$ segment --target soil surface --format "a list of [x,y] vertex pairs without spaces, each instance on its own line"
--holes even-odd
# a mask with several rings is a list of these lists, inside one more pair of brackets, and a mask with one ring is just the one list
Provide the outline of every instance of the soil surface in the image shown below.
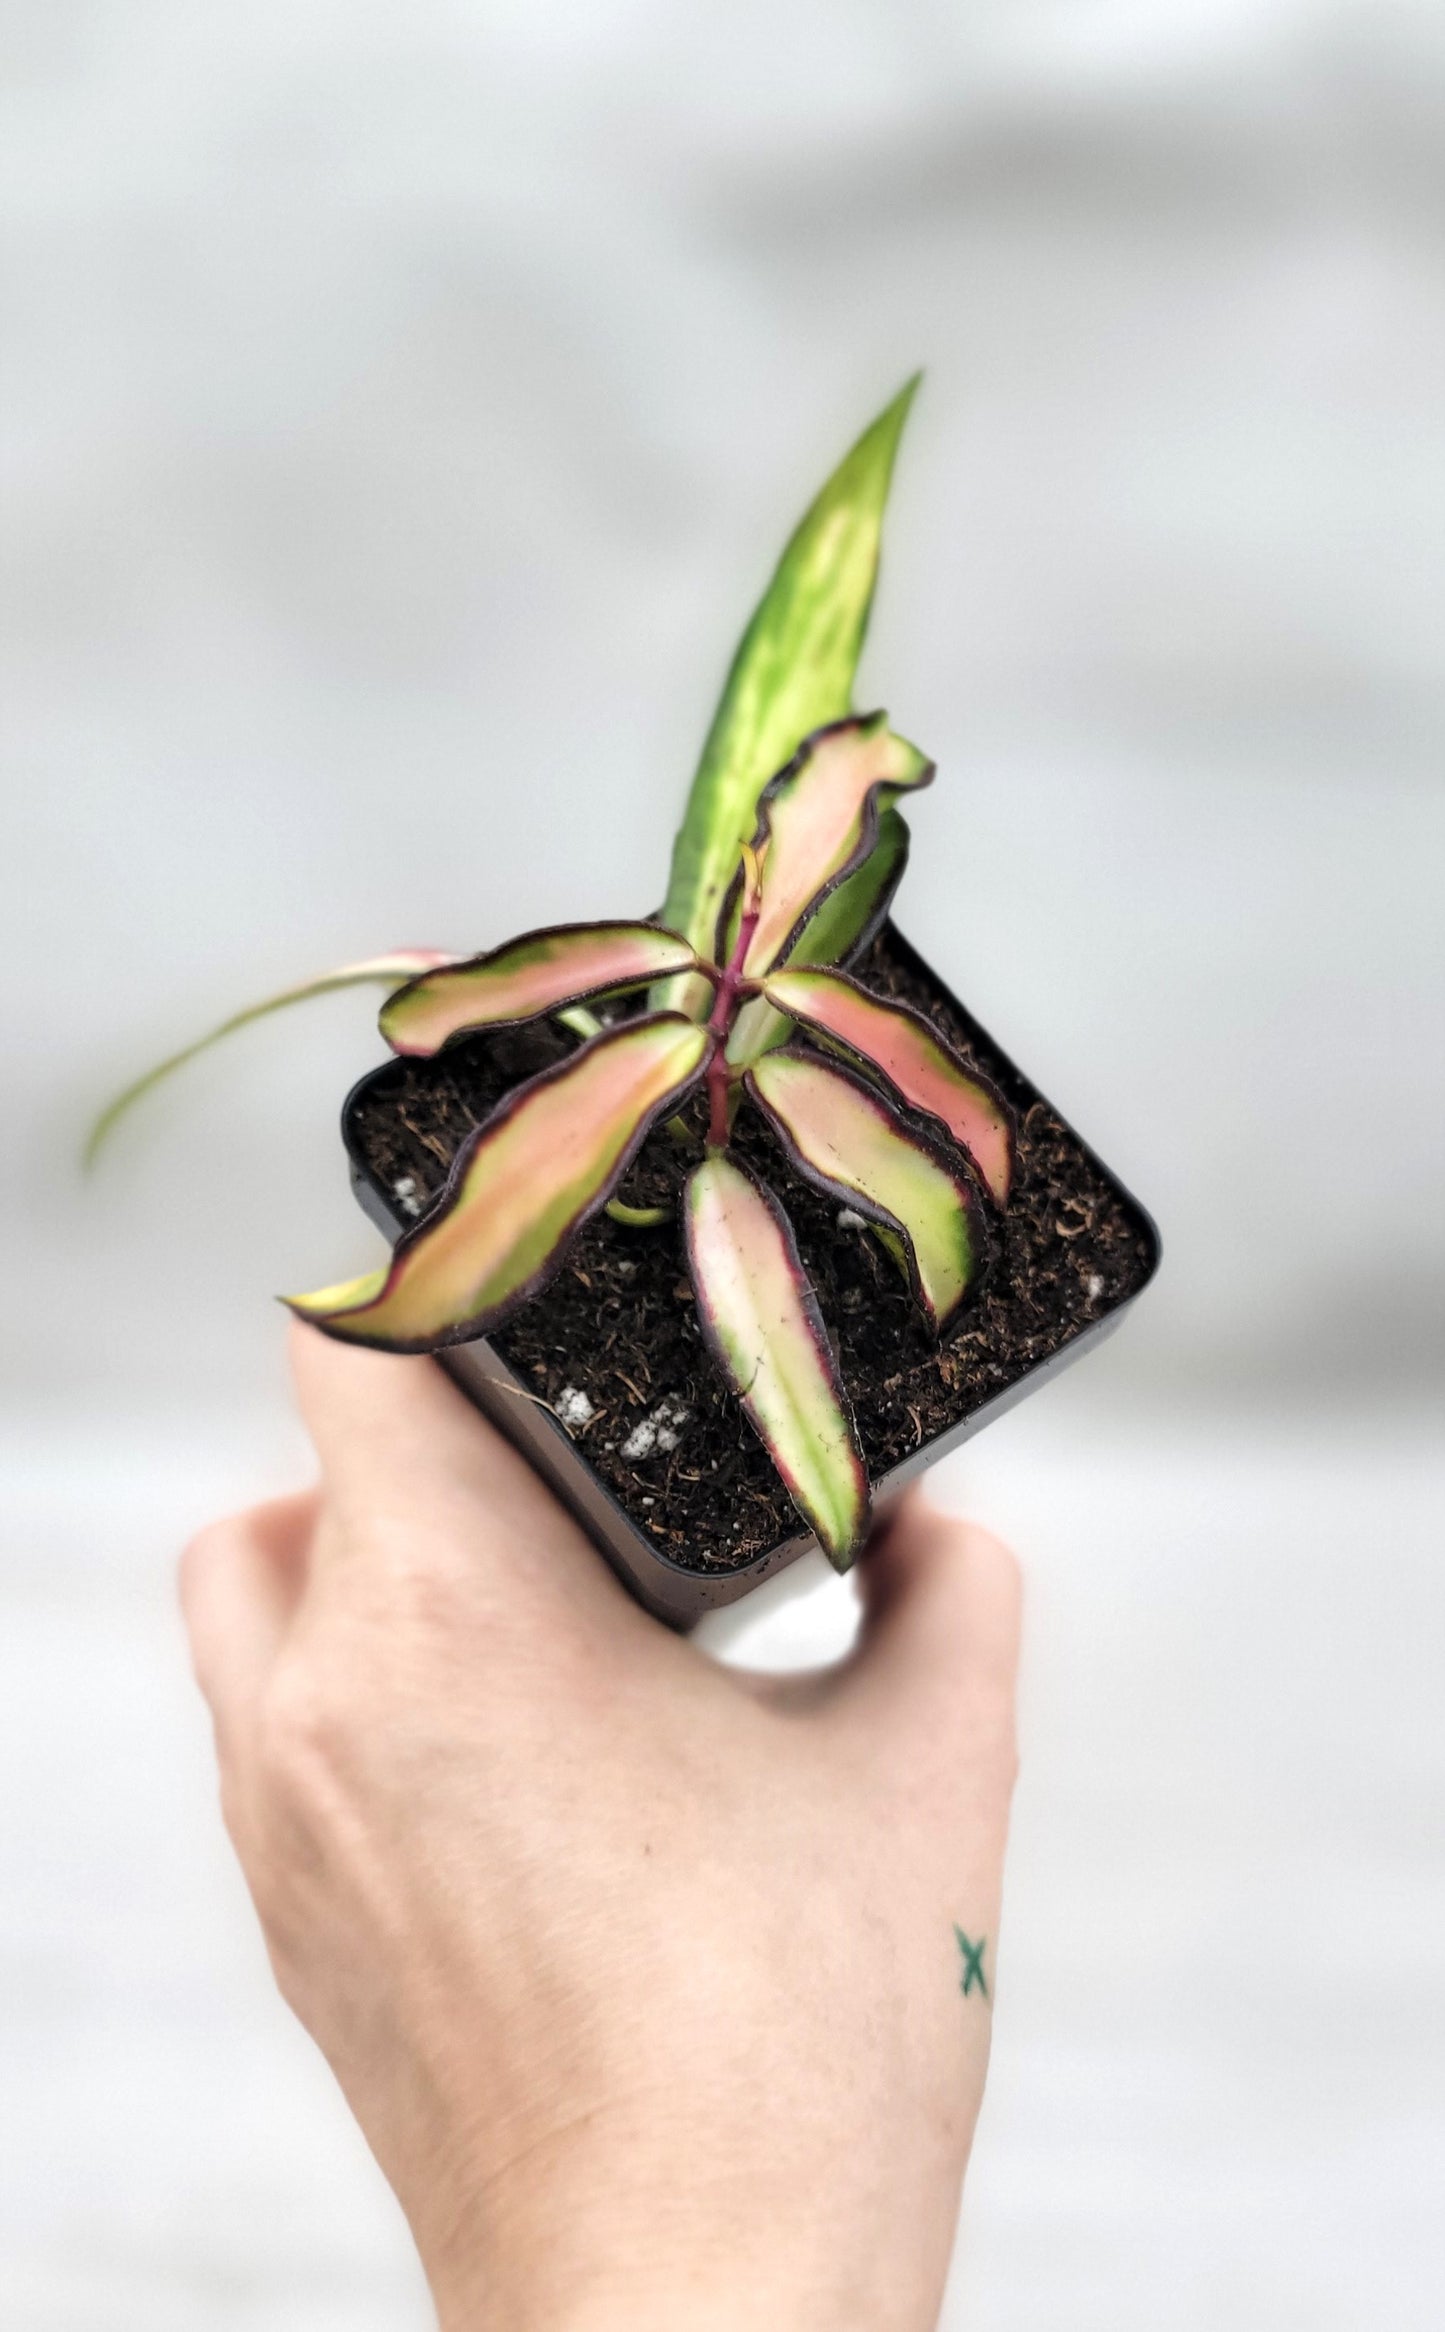
[[[940,1341],[932,1339],[894,1263],[869,1231],[839,1226],[839,1206],[794,1175],[755,1112],[740,1112],[735,1149],[783,1199],[819,1297],[874,1480],[1021,1377],[1132,1294],[1149,1275],[1153,1250],[1145,1223],[1068,1128],[968,1017],[941,994],[918,961],[887,927],[853,971],[870,989],[920,1008],[959,1051],[1002,1089],[1018,1111],[1018,1170],[991,1267]],[[762,1446],[712,1365],[700,1336],[677,1223],[638,1231],[599,1213],[576,1237],[553,1280],[489,1339],[518,1377],[549,1405],[636,1524],[674,1561],[697,1571],[733,1570],[798,1532],[799,1520]],[[415,1216],[442,1187],[457,1147],[510,1087],[573,1050],[577,1040],[549,1022],[462,1041],[431,1061],[395,1061],[376,1073],[355,1096],[349,1126],[357,1158],[394,1205]],[[700,1130],[696,1148],[654,1131],[618,1195],[637,1206],[672,1199],[700,1149],[701,1107],[683,1112]]]

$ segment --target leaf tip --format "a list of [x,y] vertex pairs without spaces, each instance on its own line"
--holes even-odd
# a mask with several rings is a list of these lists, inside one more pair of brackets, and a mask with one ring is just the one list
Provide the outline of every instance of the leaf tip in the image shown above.
[[388,1270],[381,1269],[316,1290],[294,1295],[282,1295],[277,1299],[296,1316],[312,1325],[329,1328],[344,1315],[355,1311],[370,1303],[381,1293],[388,1276]]
[[169,1068],[169,1062],[129,1084],[111,1099],[91,1123],[86,1133],[81,1147],[79,1161],[82,1174],[88,1177],[93,1171],[115,1128],[132,1107]]
[[107,1111],[91,1125],[78,1152],[78,1166],[82,1177],[89,1178],[93,1173],[110,1129],[111,1112]]
[[905,419],[924,380],[926,368],[920,365],[907,378],[893,400],[888,410],[898,412]]
[[864,442],[872,441],[880,447],[890,474],[902,432],[924,377],[924,370],[920,366],[907,379],[878,415],[866,433]]

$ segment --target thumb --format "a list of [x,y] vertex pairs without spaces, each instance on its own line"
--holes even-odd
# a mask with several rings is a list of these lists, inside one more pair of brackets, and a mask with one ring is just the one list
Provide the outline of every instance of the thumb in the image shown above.
[[255,1711],[288,1631],[300,1597],[321,1501],[312,1490],[273,1501],[206,1527],[185,1548],[180,1569],[180,1597],[197,1680],[212,1712],[224,1764],[243,1752],[254,1730]]
[[885,1733],[917,1771],[938,1759],[953,1771],[976,1756],[997,1774],[1006,1803],[1014,1765],[1014,1707],[1021,1618],[1021,1581],[1016,1559],[1002,1543],[981,1527],[944,1514],[913,1491],[886,1518],[859,1567],[865,1615],[859,1643],[839,1686],[853,1723]]

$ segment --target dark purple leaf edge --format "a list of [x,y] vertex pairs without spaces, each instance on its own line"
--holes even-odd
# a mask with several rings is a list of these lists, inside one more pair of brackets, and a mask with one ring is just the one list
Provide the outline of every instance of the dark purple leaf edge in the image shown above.
[[[642,1115],[617,1165],[602,1187],[580,1208],[540,1268],[499,1305],[433,1337],[414,1339],[350,1336],[313,1314],[297,1310],[295,1315],[334,1340],[404,1355],[430,1354],[485,1337],[536,1295],[555,1275],[579,1230],[615,1193],[651,1129],[662,1115],[672,1113],[703,1079],[715,1048],[711,1043],[693,1074]],[[445,1183],[426,1213],[404,1231],[395,1243],[386,1279],[374,1302],[389,1292],[400,1264],[456,1202],[471,1159],[483,1139],[513,1116],[537,1090],[565,1079],[585,1055],[655,1022],[674,1021],[692,1028],[698,1025],[680,1013],[659,1013],[636,1017],[617,1029],[603,1030],[564,1058],[513,1088],[458,1147]]]
[[975,1299],[996,1264],[998,1249],[991,1204],[973,1162],[933,1119],[894,1105],[878,1086],[839,1060],[803,1044],[791,1044],[777,1048],[773,1057],[791,1057],[826,1069],[850,1084],[884,1115],[900,1133],[933,1159],[955,1184],[969,1226],[970,1246],[976,1262],[958,1302],[944,1318],[934,1322],[922,1290],[913,1243],[904,1224],[882,1205],[825,1174],[802,1154],[785,1127],[755,1087],[751,1068],[745,1074],[744,1087],[796,1174],[838,1203],[899,1236],[908,1266],[909,1284],[921,1312],[937,1334]]

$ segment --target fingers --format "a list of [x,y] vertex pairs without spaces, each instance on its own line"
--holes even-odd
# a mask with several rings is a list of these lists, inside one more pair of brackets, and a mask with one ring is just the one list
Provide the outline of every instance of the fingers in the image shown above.
[[180,1570],[180,1596],[197,1680],[210,1707],[224,1758],[249,1734],[257,1706],[302,1592],[308,1551],[319,1510],[319,1493],[313,1489],[222,1520],[201,1532],[183,1552]]
[[929,1667],[957,1676],[961,1666],[971,1681],[1011,1689],[1018,1665],[1021,1613],[1021,1581],[1017,1560],[1006,1546],[983,1527],[942,1512],[915,1489],[888,1516],[859,1570],[865,1610],[863,1656],[878,1666],[906,1663],[913,1681]]
[[593,1546],[530,1466],[429,1358],[380,1353],[344,1343],[299,1323],[292,1329],[291,1356],[299,1407],[315,1446],[338,1527],[324,1534],[323,1564],[415,1562],[423,1558],[462,1565],[472,1577],[559,1588],[568,1599],[581,1599],[593,1624],[609,1615],[622,1626],[640,1617]]
[[468,1479],[488,1481],[520,1462],[433,1362],[422,1356],[400,1356],[343,1343],[297,1321],[290,1331],[290,1357],[299,1408],[330,1488],[341,1494],[358,1487],[364,1497],[380,1482],[435,1481],[443,1469]]
[[912,1758],[926,1758],[930,1747],[941,1751],[944,1762],[972,1748],[1012,1777],[1014,1696],[1020,1640],[1021,1586],[1017,1563],[1008,1549],[983,1528],[942,1514],[913,1492],[894,1512],[859,1567],[865,1615],[858,1649],[840,1680],[838,1697],[857,1724],[878,1726]]
[[299,1406],[329,1488],[346,1506],[368,1510],[427,1504],[450,1487],[479,1493],[512,1526],[527,1521],[572,1528],[553,1497],[518,1454],[429,1357],[386,1354],[343,1343],[298,1322],[291,1331],[291,1361]]

